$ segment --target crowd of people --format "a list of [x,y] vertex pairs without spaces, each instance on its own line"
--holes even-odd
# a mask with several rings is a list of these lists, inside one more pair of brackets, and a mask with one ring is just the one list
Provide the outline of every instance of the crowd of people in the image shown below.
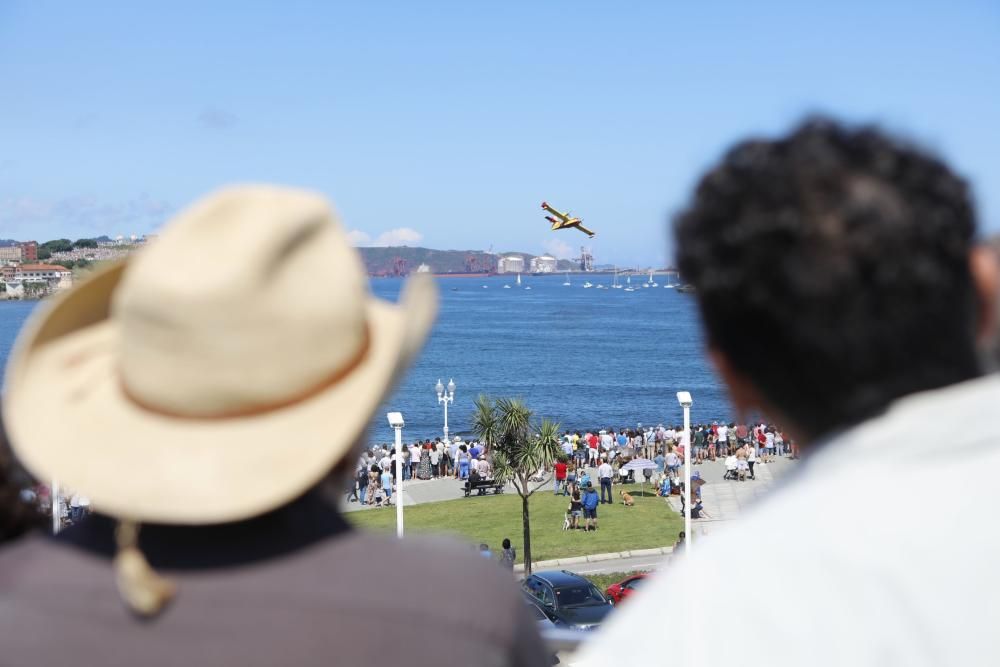
[[[654,427],[616,430],[612,428],[564,432],[560,444],[563,455],[551,466],[542,467],[533,478],[539,482],[551,477],[556,494],[571,495],[574,487],[584,497],[588,482],[595,481],[600,489],[600,505],[613,502],[611,484],[620,481],[635,482],[635,471],[623,467],[636,458],[651,459],[657,467],[643,471],[646,480],[654,484],[663,495],[678,493],[679,478],[678,471],[683,463],[686,450],[682,426],[660,424]],[[714,421],[691,426],[692,465],[724,459],[733,479],[755,479],[754,467],[757,461],[771,462],[780,457],[797,458],[795,442],[775,425],[763,422],[746,424]],[[492,480],[493,470],[488,449],[478,441],[465,442],[460,435],[446,441],[439,437],[411,443],[401,448],[403,481],[449,478],[460,480]],[[348,501],[379,507],[390,505],[397,485],[396,452],[392,444],[376,444],[364,451],[358,460],[354,478],[347,491]],[[571,518],[581,518],[586,510],[580,507]]]
[[52,488],[47,484],[36,483],[21,489],[20,494],[20,500],[34,509],[39,515],[52,517],[53,513],[59,517],[59,524],[61,528],[69,527],[83,520],[91,511],[90,499],[83,493],[63,488],[53,496]]
[[[353,530],[329,493],[356,472],[358,500],[392,496],[392,457],[383,447],[358,457],[366,426],[431,332],[437,301],[429,276],[413,276],[396,304],[381,302],[364,289],[363,268],[323,197],[287,188],[249,186],[216,192],[167,223],[158,243],[63,294],[23,329],[8,366],[2,411],[13,455],[0,447],[0,528],[0,639],[5,664],[61,664],[84,659],[103,664],[313,664],[370,662],[375,644],[381,660],[444,664],[461,655],[497,667],[543,667],[550,660],[522,599],[484,544],[481,559],[450,543],[394,538]],[[670,427],[566,434],[554,492],[567,494],[588,529],[596,529],[598,505],[612,502],[612,483],[631,474],[627,461],[651,456],[669,478],[683,461],[735,460],[735,476],[753,480],[753,463],[796,453],[800,439],[809,464],[726,532],[677,547],[689,557],[655,577],[585,643],[576,665],[606,665],[632,645],[638,661],[663,661],[662,637],[664,600],[685,612],[670,620],[669,660],[696,665],[991,664],[1000,584],[992,557],[1000,548],[992,523],[1000,452],[992,417],[1000,391],[995,359],[985,360],[1000,334],[1000,265],[976,241],[976,217],[968,185],[941,160],[882,132],[819,120],[774,140],[751,139],[728,151],[701,181],[675,226],[680,271],[693,285],[710,352],[739,414],[771,414],[790,430],[762,425],[701,424],[688,439]],[[99,511],[53,538],[26,530],[28,515],[5,518],[17,474],[14,458],[37,479],[56,479],[85,490]],[[473,444],[440,442],[409,448],[409,476],[489,474],[488,455]],[[844,491],[876,489],[886,521],[860,522]],[[718,617],[753,623],[753,651],[743,641],[719,641]],[[964,487],[942,504],[924,501],[943,474]],[[734,562],[767,586],[766,594],[750,594],[734,585]],[[924,539],[928,526],[954,524],[960,541]],[[448,641],[424,641],[445,628]],[[454,582],[474,582],[471,596]],[[399,563],[420,563],[419,576]],[[198,271],[200,281],[175,279]]]
[[[493,469],[486,449],[479,441],[464,442],[460,435],[446,441],[438,438],[410,444],[401,448],[401,461],[402,481],[447,478],[459,480],[489,480],[493,478]],[[396,452],[394,446],[387,444],[377,444],[363,451],[356,465],[353,483],[349,484],[348,501],[375,506],[391,505],[393,492],[397,487]]]

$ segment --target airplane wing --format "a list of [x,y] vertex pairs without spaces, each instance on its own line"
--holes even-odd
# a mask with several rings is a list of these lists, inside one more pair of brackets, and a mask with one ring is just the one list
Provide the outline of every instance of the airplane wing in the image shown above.
[[581,224],[577,224],[576,227],[578,229],[582,232],[588,235],[588,237],[592,238],[596,235],[595,234],[594,232],[586,228]]
[[559,218],[564,222],[569,219],[569,215],[561,212],[555,209],[546,202],[542,202],[542,208],[547,211],[553,214]]

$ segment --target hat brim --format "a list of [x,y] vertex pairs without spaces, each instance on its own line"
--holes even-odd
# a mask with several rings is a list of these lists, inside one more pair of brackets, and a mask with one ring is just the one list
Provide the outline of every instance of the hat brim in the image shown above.
[[437,307],[437,294],[431,277],[418,275],[408,280],[398,306],[369,296],[367,307],[370,340],[366,352],[350,373],[324,390],[290,406],[237,418],[205,419],[166,416],[141,407],[127,397],[121,386],[116,353],[120,330],[110,315],[110,301],[124,269],[124,263],[105,270],[41,307],[23,328],[8,364],[3,412],[13,449],[25,466],[42,481],[54,480],[88,496],[94,508],[106,514],[147,522],[182,524],[206,524],[232,521],[254,516],[283,505],[318,483],[352,448],[364,432],[374,412],[422,346],[432,326]]

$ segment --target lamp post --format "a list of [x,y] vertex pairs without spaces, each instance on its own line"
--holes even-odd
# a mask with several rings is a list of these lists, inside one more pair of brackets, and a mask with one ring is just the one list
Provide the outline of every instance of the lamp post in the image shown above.
[[52,530],[53,534],[59,533],[61,529],[61,514],[60,491],[58,480],[53,479],[50,488],[50,497],[52,513],[51,512],[52,522]]
[[444,404],[444,424],[443,431],[445,443],[447,442],[449,434],[448,423],[448,404],[454,402],[454,395],[456,386],[452,378],[446,388],[439,379],[435,387],[439,404]]
[[684,522],[685,538],[684,545],[686,559],[690,557],[693,541],[691,531],[691,454],[690,411],[693,401],[690,393],[685,391],[677,392],[677,400],[683,409],[685,458],[684,463],[685,507]]
[[396,493],[396,509],[397,537],[401,539],[404,531],[402,494],[403,485],[402,462],[402,437],[401,433],[404,426],[403,415],[399,412],[391,412],[386,414],[390,425],[395,431],[395,460],[396,482],[397,486]]

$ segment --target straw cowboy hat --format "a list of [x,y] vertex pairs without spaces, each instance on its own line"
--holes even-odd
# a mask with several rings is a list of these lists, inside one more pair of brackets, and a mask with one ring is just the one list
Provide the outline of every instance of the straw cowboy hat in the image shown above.
[[53,479],[87,494],[98,511],[135,522],[198,524],[227,522],[258,515],[289,502],[320,481],[362,435],[372,415],[424,342],[436,313],[437,295],[431,278],[419,275],[408,281],[397,306],[370,296],[364,267],[327,202],[319,194],[277,187],[246,186],[226,189],[204,198],[176,217],[149,246],[40,307],[20,334],[7,368],[4,416],[16,454],[39,479]]

